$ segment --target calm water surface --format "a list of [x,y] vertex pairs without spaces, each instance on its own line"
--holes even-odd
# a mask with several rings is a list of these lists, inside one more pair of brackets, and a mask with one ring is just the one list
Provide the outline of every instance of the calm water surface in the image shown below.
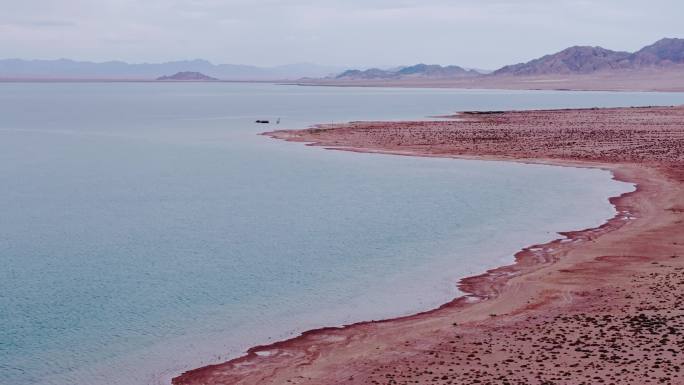
[[455,280],[511,261],[512,254],[523,246],[556,238],[555,232],[596,226],[614,214],[605,198],[632,189],[603,171],[503,163],[414,158],[335,152],[272,140],[255,134],[276,127],[254,125],[255,118],[282,119],[281,128],[351,120],[420,118],[462,110],[684,104],[684,94],[641,93],[481,91],[326,88],[221,83],[217,84],[0,84],[0,383],[11,385],[51,384],[160,384],[180,371],[238,354],[251,345],[281,339],[310,328],[401,315],[433,307],[457,295]]

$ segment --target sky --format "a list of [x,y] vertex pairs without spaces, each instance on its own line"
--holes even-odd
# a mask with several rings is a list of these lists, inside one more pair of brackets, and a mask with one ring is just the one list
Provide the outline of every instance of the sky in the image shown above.
[[96,61],[121,60],[132,62],[155,62],[201,58],[217,63],[250,64],[264,66],[306,62],[351,67],[406,65],[422,62],[433,64],[455,64],[470,68],[493,69],[509,64],[524,61],[574,45],[599,45],[609,49],[634,51],[663,37],[684,37],[684,0],[330,0],[0,0],[4,3],[0,9],[0,58],[44,59],[67,58]]

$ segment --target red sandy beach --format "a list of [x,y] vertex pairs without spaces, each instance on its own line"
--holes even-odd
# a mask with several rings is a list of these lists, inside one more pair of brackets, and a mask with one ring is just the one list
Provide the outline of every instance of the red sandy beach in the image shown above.
[[684,107],[598,109],[471,113],[464,113],[444,121],[388,122],[363,122],[268,133],[271,137],[343,150],[425,156],[486,159],[601,168],[612,171],[616,179],[637,184],[637,191],[611,199],[619,214],[599,228],[561,234],[565,237],[544,245],[532,246],[516,254],[516,263],[462,280],[459,286],[468,295],[429,312],[391,320],[310,331],[296,338],[252,349],[244,356],[222,364],[192,370],[172,380],[174,385],[265,384],[602,384],[684,384]]

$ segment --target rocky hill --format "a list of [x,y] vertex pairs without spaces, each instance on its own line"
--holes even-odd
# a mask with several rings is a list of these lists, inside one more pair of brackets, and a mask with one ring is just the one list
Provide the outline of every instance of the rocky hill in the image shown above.
[[199,72],[183,71],[184,72],[179,72],[173,75],[167,76],[163,76],[156,79],[156,80],[161,81],[214,81],[218,80],[218,79],[205,75]]
[[631,59],[632,66],[640,67],[651,66],[669,66],[673,64],[684,64],[684,39],[668,38],[660,40],[653,44],[643,48],[635,53],[633,55]]
[[594,72],[600,70],[608,70],[618,68],[625,67],[631,53],[613,51],[599,47],[575,46],[551,55],[547,55],[529,62],[511,65],[506,66],[494,72],[495,75],[507,74],[514,75],[530,75],[559,74],[582,74]]
[[571,47],[557,53],[549,55],[523,63],[506,66],[494,72],[494,75],[526,75],[531,76],[553,74],[587,74],[601,71],[622,70],[626,69],[635,70],[656,67],[668,67],[684,63],[684,39],[665,38],[634,53],[614,51],[600,47],[580,46]]
[[474,70],[467,70],[461,67],[453,65],[447,66],[420,64],[404,67],[392,70],[385,70],[374,68],[366,70],[349,70],[342,73],[334,78],[338,80],[394,80],[419,78],[440,79],[457,78],[478,76],[482,74]]

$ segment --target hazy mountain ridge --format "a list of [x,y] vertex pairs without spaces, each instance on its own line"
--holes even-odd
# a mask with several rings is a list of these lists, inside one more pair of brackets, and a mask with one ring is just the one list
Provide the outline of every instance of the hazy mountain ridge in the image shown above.
[[0,59],[0,78],[51,79],[114,79],[151,80],[166,75],[181,72],[198,72],[214,78],[225,80],[265,80],[298,79],[304,77],[323,77],[340,71],[340,67],[326,66],[306,63],[292,64],[270,67],[260,67],[247,65],[227,64],[213,64],[208,61],[200,59],[167,62],[163,63],[139,63],[133,64],[120,61],[97,62],[77,61],[68,59],[44,60]]
[[453,65],[447,66],[421,64],[389,70],[384,70],[376,68],[365,70],[348,70],[334,77],[341,80],[376,79],[395,79],[418,78],[449,78],[478,76],[482,74],[474,70],[468,70],[458,66]]
[[684,67],[684,39],[674,38],[664,38],[633,53],[588,46],[575,46],[527,62],[505,66],[491,73],[450,65],[446,66],[422,64],[389,68],[354,69],[343,71],[343,67],[328,66],[304,63],[267,67],[230,64],[214,64],[202,59],[175,61],[160,63],[142,63],[132,64],[121,61],[96,62],[78,61],[68,59],[44,60],[0,59],[0,79],[64,79],[153,80],[165,75],[183,72],[196,72],[221,80],[259,81],[276,80],[305,80],[363,82],[441,80],[473,79],[482,77],[511,76],[544,76],[561,74],[570,75],[583,75],[634,70]]
[[601,47],[575,46],[528,62],[505,66],[495,71],[493,75],[536,75],[559,74],[587,74],[600,71],[623,70],[635,70],[658,67],[668,67],[673,65],[684,64],[684,39],[670,38],[664,38],[633,53],[609,50]]

